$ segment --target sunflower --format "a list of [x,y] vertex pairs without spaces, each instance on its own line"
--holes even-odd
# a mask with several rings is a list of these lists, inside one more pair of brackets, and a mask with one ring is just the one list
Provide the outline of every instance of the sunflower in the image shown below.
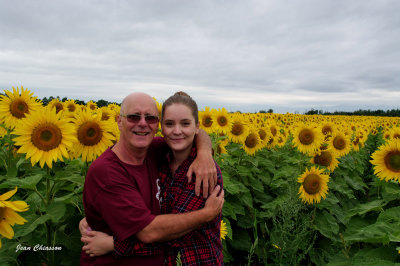
[[211,112],[209,107],[206,107],[204,111],[200,111],[199,113],[200,127],[208,133],[212,133],[214,129],[214,125],[213,127],[214,122],[213,117],[213,113]]
[[153,98],[156,103],[159,114],[160,118],[161,117],[162,107],[162,103],[159,103],[154,96]]
[[2,126],[0,126],[0,138],[1,138],[8,134],[7,130]]
[[256,151],[258,151],[262,146],[261,140],[258,133],[257,129],[250,127],[248,131],[248,134],[245,139],[243,143],[242,142],[242,147],[248,155],[254,155]]
[[351,151],[350,139],[351,138],[340,132],[336,132],[329,141],[329,146],[333,148],[339,157],[341,157],[347,154]]
[[[8,201],[8,199],[12,197],[17,191],[17,186],[15,189],[0,195],[0,235],[9,239],[12,239],[14,236],[14,232],[12,226],[16,224],[21,225],[28,221],[15,212],[21,212],[28,211],[29,207],[26,202],[22,201]],[[0,249],[1,247],[1,240],[0,242]]]
[[78,104],[73,100],[68,100],[64,102],[65,108],[64,108],[66,112],[70,113],[74,113],[78,108]]
[[229,114],[225,108],[221,108],[223,109],[220,109],[214,113],[213,121],[215,121],[216,129],[219,132],[226,134],[231,130],[232,122],[231,124],[231,119]]
[[56,109],[56,113],[57,113],[64,110],[64,104],[58,99],[56,98],[52,100],[48,103],[48,105],[51,109],[54,108]]
[[336,167],[338,166],[339,162],[337,159],[337,155],[335,153],[332,149],[325,149],[327,150],[322,150],[314,154],[314,155],[311,159],[311,163],[319,165],[325,167],[330,171],[333,172]]
[[400,182],[400,141],[396,140],[393,140],[379,147],[370,157],[374,160],[369,161],[374,165],[374,172],[379,179],[388,181],[391,180],[396,180]]
[[390,132],[390,137],[391,139],[395,139],[400,140],[400,127],[393,127]]
[[220,230],[220,238],[221,240],[226,238],[226,237],[228,233],[227,227],[226,223],[222,220],[221,219]]
[[327,183],[329,182],[329,175],[323,174],[323,170],[313,166],[310,170],[306,169],[306,171],[298,178],[298,182],[302,184],[299,189],[300,197],[304,203],[310,204],[319,203],[322,197],[325,200],[328,189]]
[[285,144],[287,140],[287,136],[284,135],[286,134],[280,133],[279,133],[276,138],[277,140],[277,144],[275,144],[279,147],[283,147]]
[[41,101],[37,100],[37,97],[32,97],[33,93],[26,89],[21,86],[21,93],[19,92],[19,88],[15,89],[13,86],[13,90],[12,94],[9,90],[4,90],[6,95],[0,95],[0,120],[4,123],[7,128],[13,129],[18,121],[25,117],[28,114],[42,107]]
[[217,146],[217,153],[220,154],[228,154],[226,147],[226,145],[222,143],[219,143]]
[[335,129],[333,128],[335,128],[333,124],[329,122],[327,122],[323,123],[320,127],[320,129],[322,133],[325,137],[326,138],[330,136],[334,133]]
[[262,147],[265,147],[272,136],[268,128],[264,127],[260,127],[259,129],[258,127],[258,132],[261,142]]
[[96,111],[97,107],[97,104],[93,101],[89,101],[86,105],[86,109],[89,111]]
[[293,138],[294,144],[300,152],[307,154],[312,154],[317,150],[318,150],[324,140],[324,138],[321,132],[314,127],[315,126],[309,125],[307,126],[303,124],[304,125],[299,125],[295,130],[293,134]]
[[237,114],[232,115],[232,125],[231,129],[228,133],[228,136],[232,142],[239,143],[243,143],[245,140],[248,134],[248,129],[247,124],[248,124],[244,117]]
[[113,145],[113,140],[117,139],[111,133],[113,129],[112,123],[108,121],[102,121],[100,115],[95,115],[88,111],[78,112],[75,116],[75,126],[76,142],[74,145],[75,152],[75,156],[82,156],[82,160],[88,162],[92,161],[100,155],[109,147]]
[[43,169],[45,162],[48,167],[52,168],[52,163],[58,160],[63,161],[63,156],[69,158],[67,150],[72,144],[74,140],[73,129],[73,125],[68,123],[68,119],[61,117],[61,113],[57,114],[55,109],[52,109],[43,107],[41,110],[28,115],[18,123],[13,133],[18,136],[14,139],[16,145],[20,147],[17,152],[20,153],[26,153],[26,159],[31,158],[32,165],[38,162]]

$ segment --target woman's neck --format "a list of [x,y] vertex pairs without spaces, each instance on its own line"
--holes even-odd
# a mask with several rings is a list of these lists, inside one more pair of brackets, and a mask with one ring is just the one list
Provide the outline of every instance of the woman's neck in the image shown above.
[[191,152],[192,148],[192,146],[190,146],[190,147],[184,150],[180,151],[172,151],[173,155],[173,159],[171,164],[170,166],[173,173],[174,173],[181,164],[187,159]]

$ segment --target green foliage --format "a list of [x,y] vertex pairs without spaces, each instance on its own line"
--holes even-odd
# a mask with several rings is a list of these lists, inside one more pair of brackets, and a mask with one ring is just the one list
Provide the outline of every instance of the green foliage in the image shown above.
[[[374,175],[369,156],[382,142],[381,135],[370,136],[364,147],[358,152],[352,152],[341,158],[339,166],[330,176],[328,196],[318,204],[307,205],[300,201],[298,193],[300,184],[296,181],[307,167],[311,167],[310,158],[302,154],[292,147],[290,141],[282,148],[264,149],[251,156],[247,155],[238,144],[230,143],[227,149],[230,154],[216,154],[216,159],[222,170],[225,194],[225,203],[223,209],[223,218],[227,225],[228,234],[223,243],[224,262],[228,265],[391,265],[400,262],[398,251],[400,239],[400,191],[398,183],[381,181]],[[18,192],[12,199],[26,201],[31,209],[21,214],[28,222],[23,225],[14,225],[15,237],[10,240],[2,238],[2,247],[0,251],[1,265],[78,265],[81,247],[78,223],[83,216],[82,197],[83,184],[88,165],[78,159],[54,163],[52,169],[42,169],[34,166],[22,156],[14,154],[12,148],[12,134],[0,139],[0,194],[18,186]],[[17,249],[18,245],[33,249],[37,245],[62,247],[60,251],[48,251],[42,250],[31,252]],[[213,135],[214,141],[219,138]]]
[[296,180],[310,164],[310,158],[301,154],[289,144],[282,148],[269,150],[265,149],[257,152],[255,156],[247,156],[238,144],[228,144],[229,155],[218,155],[216,159],[223,172],[226,199],[222,215],[229,219],[233,237],[226,239],[224,255],[226,264],[243,265],[266,265],[392,265],[399,260],[396,249],[396,243],[400,242],[400,190],[397,182],[384,182],[376,178],[369,160],[371,154],[380,143],[380,135],[369,138],[364,148],[357,152],[353,152],[341,158],[339,166],[330,176],[329,189],[326,199],[313,206],[304,205],[298,197],[299,185]]

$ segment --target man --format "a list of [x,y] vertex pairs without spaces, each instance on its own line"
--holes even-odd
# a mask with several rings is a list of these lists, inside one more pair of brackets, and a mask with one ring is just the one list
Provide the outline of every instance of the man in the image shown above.
[[[149,95],[142,93],[134,93],[127,96],[121,104],[121,113],[117,120],[120,131],[120,140],[111,148],[105,151],[90,167],[85,182],[83,197],[87,222],[93,230],[99,231],[112,235],[121,241],[125,240],[133,236],[139,241],[146,243],[165,241],[182,236],[205,223],[211,220],[221,212],[223,203],[223,191],[219,195],[215,192],[211,193],[204,208],[190,213],[160,215],[160,208],[157,196],[158,161],[164,158],[167,147],[161,138],[152,140],[158,128],[158,110],[155,102]],[[197,161],[193,162],[192,168],[196,175],[196,194],[199,195],[201,177],[206,177],[203,183],[203,197],[209,192],[208,182],[213,189],[216,179],[216,170],[211,154],[211,143],[207,134],[203,131],[196,139],[196,143],[198,150]],[[101,264],[140,265],[162,265],[163,261],[162,251],[159,255],[147,255],[144,245],[143,250],[137,253],[143,255],[117,259],[112,254],[96,257],[90,256],[90,249],[84,247],[81,256],[81,265]],[[209,169],[209,173],[203,169]]]

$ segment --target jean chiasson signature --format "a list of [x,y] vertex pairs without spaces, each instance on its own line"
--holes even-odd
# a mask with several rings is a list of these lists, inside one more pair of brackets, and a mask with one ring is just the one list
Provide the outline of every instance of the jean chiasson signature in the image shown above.
[[32,247],[33,246],[26,246],[19,244],[16,247],[16,252],[21,251],[58,251],[62,250],[62,247],[60,246],[47,246],[40,244],[36,244],[36,245]]

